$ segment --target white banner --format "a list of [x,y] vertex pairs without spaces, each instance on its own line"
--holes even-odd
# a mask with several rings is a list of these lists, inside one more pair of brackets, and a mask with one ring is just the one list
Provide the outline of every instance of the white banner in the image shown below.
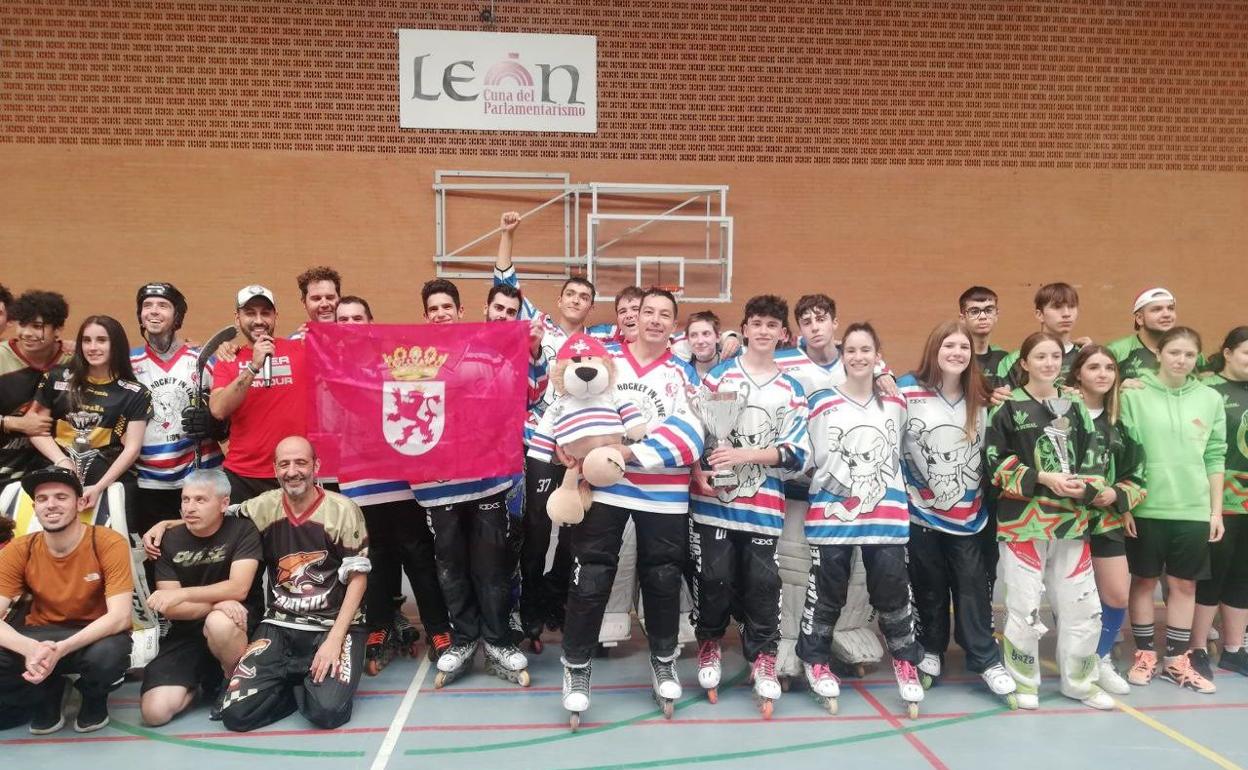
[[399,30],[399,71],[400,127],[407,128],[462,129],[593,133],[597,131],[596,36],[495,33],[433,30]]

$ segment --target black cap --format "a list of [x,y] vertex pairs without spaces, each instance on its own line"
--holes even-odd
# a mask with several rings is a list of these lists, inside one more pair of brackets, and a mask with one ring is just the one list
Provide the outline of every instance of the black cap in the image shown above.
[[36,490],[41,485],[47,483],[60,483],[72,487],[78,496],[83,495],[83,487],[77,475],[71,470],[58,466],[53,465],[32,472],[22,477],[20,482],[25,492],[33,498]]

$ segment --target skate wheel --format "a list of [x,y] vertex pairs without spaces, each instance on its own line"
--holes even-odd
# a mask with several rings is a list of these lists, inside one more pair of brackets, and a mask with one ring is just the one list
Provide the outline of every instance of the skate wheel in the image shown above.
[[790,691],[791,685],[791,679],[788,677],[781,677],[779,680],[782,692],[786,693]]
[[533,653],[539,655],[541,654],[544,648],[543,642],[539,639],[531,639],[530,642],[530,647]]
[[581,715],[578,713],[572,713],[569,717],[569,725],[571,732],[576,733],[579,729],[581,722]]
[[864,678],[866,675],[866,669],[863,664],[859,663],[860,664],[855,664],[854,668],[855,676],[858,678]]
[[1019,707],[1017,695],[1012,693],[1007,695],[1005,699],[1006,704],[1010,710],[1018,710]]
[[708,701],[712,704],[717,704],[718,700],[718,692],[717,688],[709,688],[706,692],[706,696]]
[[769,699],[762,699],[759,705],[761,714],[764,720],[769,720],[772,718],[774,710],[774,702]]
[[435,677],[434,683],[435,689],[442,689],[447,683],[447,676],[446,672],[439,671]]
[[381,671],[383,667],[380,661],[376,660],[369,660],[366,664],[366,673],[370,676],[377,676]]
[[918,703],[912,702],[907,704],[908,718],[912,720],[916,720],[919,715],[919,707]]
[[929,690],[935,685],[936,681],[930,674],[920,674],[920,683],[924,690]]
[[414,642],[405,648],[405,653],[408,657],[415,658],[419,657],[419,643]]
[[674,703],[670,700],[662,700],[661,707],[664,718],[669,720],[672,718],[674,710]]
[[1207,644],[1207,651],[1209,656],[1213,657],[1217,657],[1217,650],[1215,642],[1209,641]]
[[826,700],[825,707],[830,715],[834,716],[838,714],[839,704],[837,698],[830,698]]
[[518,673],[516,682],[521,686],[526,687],[530,686],[531,680],[530,674],[526,669]]

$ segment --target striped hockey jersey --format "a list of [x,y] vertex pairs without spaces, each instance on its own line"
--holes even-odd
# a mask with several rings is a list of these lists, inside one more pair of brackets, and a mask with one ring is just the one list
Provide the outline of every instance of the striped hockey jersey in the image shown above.
[[964,398],[950,404],[939,392],[919,382],[912,373],[898,381],[899,390],[906,402],[908,418],[903,431],[902,452],[902,468],[908,499],[911,521],[922,526],[956,535],[967,535],[979,532],[986,524],[988,512],[984,504],[984,477],[982,467],[983,437],[986,429],[987,409],[981,407],[976,424],[976,433],[970,442],[965,435],[966,403]]
[[811,502],[805,524],[806,538],[813,545],[905,544],[909,534],[909,510],[900,464],[901,433],[906,419],[906,402],[900,397],[875,395],[865,403],[858,403],[835,388],[818,392],[811,397],[809,430],[812,442],[815,471],[811,486]]
[[[744,370],[739,357],[718,366],[709,373],[701,386],[710,392],[736,391],[745,402],[745,406],[729,439],[734,447],[757,449],[785,447],[797,466],[804,467],[809,459],[810,445],[807,430],[808,406],[803,388],[795,379],[779,372],[764,382],[758,383]],[[785,507],[780,468],[749,464],[732,467],[737,480],[734,486],[717,490],[716,497],[706,496],[695,491],[691,493],[691,511],[694,519],[700,523],[735,530],[779,535],[783,527]]]
[[340,480],[340,492],[361,507],[365,507],[392,502],[402,502],[415,499],[410,485],[407,481],[395,480],[364,479],[351,481]]
[[[616,369],[616,396],[619,401],[628,402],[640,410],[648,427],[647,437],[630,446],[635,458],[627,464],[624,478],[617,484],[593,490],[593,500],[631,510],[681,514],[687,513],[689,504],[690,467],[701,456],[703,447],[701,424],[691,411],[687,400],[697,379],[688,365],[668,352],[646,366],[640,365],[633,356],[629,344],[608,346]],[[555,444],[553,435],[534,431],[528,456],[546,462],[553,462]]]
[[[130,356],[136,379],[150,390],[153,413],[146,426],[142,448],[135,464],[139,487],[154,489],[178,489],[185,477],[193,468],[195,456],[195,442],[182,434],[181,412],[192,403],[196,386],[195,369],[199,350],[183,344],[167,361],[146,345],[132,350]],[[223,455],[220,446],[210,438],[199,441],[203,468],[212,468],[222,465]]]

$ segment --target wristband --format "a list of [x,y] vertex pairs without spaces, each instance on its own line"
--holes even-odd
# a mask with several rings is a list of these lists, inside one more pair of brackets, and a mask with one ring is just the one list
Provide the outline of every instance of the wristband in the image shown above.
[[254,368],[253,362],[249,361],[245,363],[245,368],[253,377],[258,375],[260,372],[260,368]]

